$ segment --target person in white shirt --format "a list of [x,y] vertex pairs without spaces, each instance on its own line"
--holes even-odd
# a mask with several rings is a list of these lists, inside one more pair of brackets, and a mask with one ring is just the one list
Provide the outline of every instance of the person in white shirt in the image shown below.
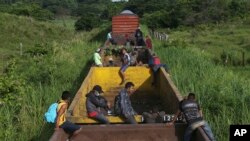
[[99,47],[94,54],[94,59],[93,57],[95,64],[95,66],[102,67],[103,66],[102,61],[102,59],[100,55],[101,50]]

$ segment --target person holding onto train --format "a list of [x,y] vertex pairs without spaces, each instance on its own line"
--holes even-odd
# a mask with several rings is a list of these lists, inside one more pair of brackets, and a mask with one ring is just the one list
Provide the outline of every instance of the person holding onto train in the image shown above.
[[155,86],[157,82],[157,75],[159,71],[159,70],[162,66],[166,71],[168,74],[170,73],[169,68],[166,64],[162,64],[159,57],[154,53],[153,53],[149,60],[149,63],[148,64],[151,69],[153,73],[153,79],[152,86]]
[[141,27],[138,27],[135,32],[136,44],[136,46],[145,46],[145,43],[143,39],[143,33],[140,28]]
[[101,95],[103,92],[102,87],[99,85],[95,85],[91,91],[86,95],[87,99],[86,100],[86,107],[88,115],[88,117],[92,118],[100,122],[101,123],[105,124],[109,124],[110,123],[108,119],[104,116],[104,114],[102,110],[103,108],[106,112],[107,111],[110,109],[110,103],[102,96]]
[[59,130],[57,129],[62,128],[66,133],[70,135],[69,139],[70,137],[71,139],[74,135],[75,136],[80,133],[81,129],[81,127],[80,126],[70,122],[66,120],[66,115],[67,109],[69,105],[70,99],[70,95],[71,95],[69,91],[64,91],[62,94],[61,99],[58,103],[57,112],[56,123],[55,130]]
[[202,128],[208,137],[211,141],[215,141],[215,139],[210,127],[207,122],[203,120],[203,117],[202,112],[199,105],[195,99],[195,94],[190,92],[187,98],[182,100],[179,104],[179,109],[175,115],[173,121],[167,124],[169,126],[173,125],[179,115],[179,114],[183,113],[184,117],[187,122],[188,126],[185,131],[184,136],[184,141],[190,141],[193,131],[200,127]]
[[102,67],[103,66],[102,61],[102,59],[100,55],[101,50],[99,47],[94,54],[94,57],[93,57],[95,64],[95,66],[100,67]]
[[151,52],[153,48],[152,44],[152,41],[150,37],[148,36],[150,35],[146,35],[145,44],[146,42],[146,46],[149,50],[150,49]]
[[[119,113],[116,113],[124,119],[126,123],[133,124],[137,124],[137,123],[134,116],[136,115],[136,113],[132,106],[131,101],[129,97],[130,96],[135,92],[134,84],[132,82],[128,82],[125,84],[125,88],[120,91],[118,96],[119,96],[118,100],[119,99],[117,103],[118,103],[118,107],[120,108],[117,109],[120,109]],[[115,104],[116,106],[116,103]]]
[[122,56],[121,61],[122,59],[122,65],[119,71],[119,73],[122,79],[122,83],[121,81],[120,85],[124,84],[126,79],[125,72],[128,67],[129,67],[131,59],[129,54],[127,52],[126,48],[122,48],[121,53],[122,51]]
[[110,31],[107,35],[107,39],[105,45],[106,47],[110,45],[111,43],[112,45],[115,44],[114,39],[112,37],[112,32]]

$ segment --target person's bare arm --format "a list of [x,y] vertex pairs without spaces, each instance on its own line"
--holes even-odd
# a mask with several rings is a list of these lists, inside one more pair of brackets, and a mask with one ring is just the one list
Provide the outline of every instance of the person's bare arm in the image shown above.
[[200,108],[199,112],[201,116],[202,118],[203,116],[203,114],[201,109]]
[[174,124],[174,123],[177,119],[177,118],[181,112],[182,111],[178,110],[175,115],[173,119],[174,120],[169,123],[166,125],[170,125],[169,126]]
[[55,129],[58,129],[59,127],[59,120],[60,122],[59,116],[60,118],[62,114],[64,114],[67,108],[67,104],[63,104],[65,105],[62,105],[60,109],[57,113],[56,121],[56,125]]

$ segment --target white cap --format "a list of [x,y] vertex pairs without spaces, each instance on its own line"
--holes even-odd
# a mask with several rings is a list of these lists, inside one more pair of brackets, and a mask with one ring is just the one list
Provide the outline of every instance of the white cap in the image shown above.
[[99,47],[96,51],[96,52],[100,52],[101,50]]

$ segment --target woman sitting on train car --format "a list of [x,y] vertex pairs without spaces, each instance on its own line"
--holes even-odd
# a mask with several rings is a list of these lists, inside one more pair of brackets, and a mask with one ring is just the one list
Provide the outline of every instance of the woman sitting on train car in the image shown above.
[[92,118],[100,122],[101,123],[105,124],[109,124],[110,123],[108,119],[103,115],[105,114],[101,111],[101,107],[102,108],[107,111],[110,109],[110,103],[108,103],[106,99],[102,96],[101,97],[101,93],[103,93],[102,87],[98,85],[95,85],[92,90],[85,96],[87,97],[86,102],[86,107],[88,115],[88,117]]

